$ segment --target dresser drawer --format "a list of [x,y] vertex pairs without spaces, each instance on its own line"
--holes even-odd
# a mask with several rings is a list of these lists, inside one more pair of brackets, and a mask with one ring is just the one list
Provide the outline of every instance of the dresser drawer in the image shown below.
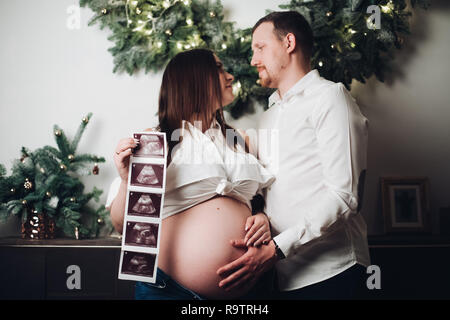
[[93,240],[68,240],[60,239],[35,241],[16,239],[3,239],[3,243],[0,243],[0,300],[21,299],[134,299],[134,281],[118,280],[118,272],[120,257],[120,240],[97,239]]
[[112,298],[116,296],[116,282],[118,271],[118,267],[119,251],[114,249],[104,249],[100,250],[91,248],[49,248],[46,254],[46,294],[47,298],[71,298],[71,297],[84,299],[89,298]]

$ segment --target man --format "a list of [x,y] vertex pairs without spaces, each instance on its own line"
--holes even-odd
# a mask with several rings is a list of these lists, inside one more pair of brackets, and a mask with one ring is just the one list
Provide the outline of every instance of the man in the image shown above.
[[[266,213],[270,220],[273,238],[266,246],[250,247],[242,257],[219,269],[218,273],[224,277],[219,286],[226,288],[247,285],[255,281],[275,264],[279,291],[278,298],[287,299],[340,299],[359,298],[355,289],[364,287],[365,269],[370,263],[366,232],[366,225],[359,211],[361,206],[366,164],[368,122],[349,93],[341,83],[335,83],[321,78],[317,70],[311,70],[310,64],[313,47],[313,36],[311,28],[303,16],[296,12],[273,12],[258,21],[253,29],[252,47],[253,51],[252,66],[257,67],[262,86],[279,89],[269,98],[269,108],[262,116],[259,122],[259,129],[279,132],[278,151],[261,147],[262,141],[258,142],[258,157],[276,176],[276,182],[265,191]],[[234,241],[234,246],[243,246],[242,241]]]

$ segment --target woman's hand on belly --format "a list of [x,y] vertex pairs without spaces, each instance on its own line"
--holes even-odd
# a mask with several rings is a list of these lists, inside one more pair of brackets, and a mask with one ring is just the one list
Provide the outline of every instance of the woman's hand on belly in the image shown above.
[[244,238],[244,242],[248,248],[248,246],[258,246],[262,244],[267,244],[271,239],[270,224],[267,216],[263,213],[258,213],[254,215],[247,218],[245,229],[247,232]]
[[[227,291],[235,290],[237,289],[251,287],[263,274],[274,266],[277,260],[274,241],[270,241],[267,245],[263,245],[258,247],[248,247],[247,252],[242,256],[218,269],[217,273],[223,280],[219,282],[219,287],[223,288]],[[230,244],[235,247],[246,247],[245,241],[233,240]]]

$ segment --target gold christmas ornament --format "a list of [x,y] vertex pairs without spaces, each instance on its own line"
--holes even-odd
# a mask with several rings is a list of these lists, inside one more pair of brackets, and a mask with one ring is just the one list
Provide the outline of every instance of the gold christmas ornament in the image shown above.
[[54,132],[55,136],[61,136],[62,132],[61,134],[61,130],[55,130]]
[[66,165],[62,164],[60,165],[60,169],[65,171],[67,169]]
[[71,202],[75,202],[76,199],[73,197],[71,197],[70,200]]
[[83,117],[82,122],[86,124],[90,121],[89,120],[87,117]]
[[106,14],[107,13],[107,9],[105,8],[104,7],[101,11],[102,14]]
[[136,8],[136,14],[138,14],[138,15],[142,13],[142,10],[140,8]]
[[68,158],[71,162],[74,158],[74,155],[70,154],[69,156],[68,154]]
[[47,191],[46,194],[46,195],[49,199],[52,195],[51,193]]
[[103,219],[102,218],[98,218],[97,221],[100,225],[101,224],[103,223]]
[[11,193],[15,193],[15,188],[11,188],[10,191]]
[[32,181],[31,183],[27,177],[25,180],[25,181],[24,185],[25,189],[29,190],[30,189],[33,187]]
[[23,199],[25,200],[22,200],[22,204],[25,205],[27,204],[27,200]]

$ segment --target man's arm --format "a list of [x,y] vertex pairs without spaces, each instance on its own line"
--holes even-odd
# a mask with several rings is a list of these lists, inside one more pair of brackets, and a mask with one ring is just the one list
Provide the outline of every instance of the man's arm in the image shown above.
[[298,210],[302,212],[302,219],[297,224],[281,233],[274,238],[274,239],[287,258],[299,251],[304,244],[320,237],[327,233],[337,221],[348,218],[352,214],[357,213],[358,203],[362,201],[361,196],[358,192],[358,184],[364,184],[364,179],[360,179],[360,175],[366,168],[368,126],[368,120],[360,113],[359,108],[350,94],[340,82],[326,91],[323,95],[322,102],[316,106],[312,113],[311,120],[314,126],[323,172],[323,180],[324,190],[319,193]]

